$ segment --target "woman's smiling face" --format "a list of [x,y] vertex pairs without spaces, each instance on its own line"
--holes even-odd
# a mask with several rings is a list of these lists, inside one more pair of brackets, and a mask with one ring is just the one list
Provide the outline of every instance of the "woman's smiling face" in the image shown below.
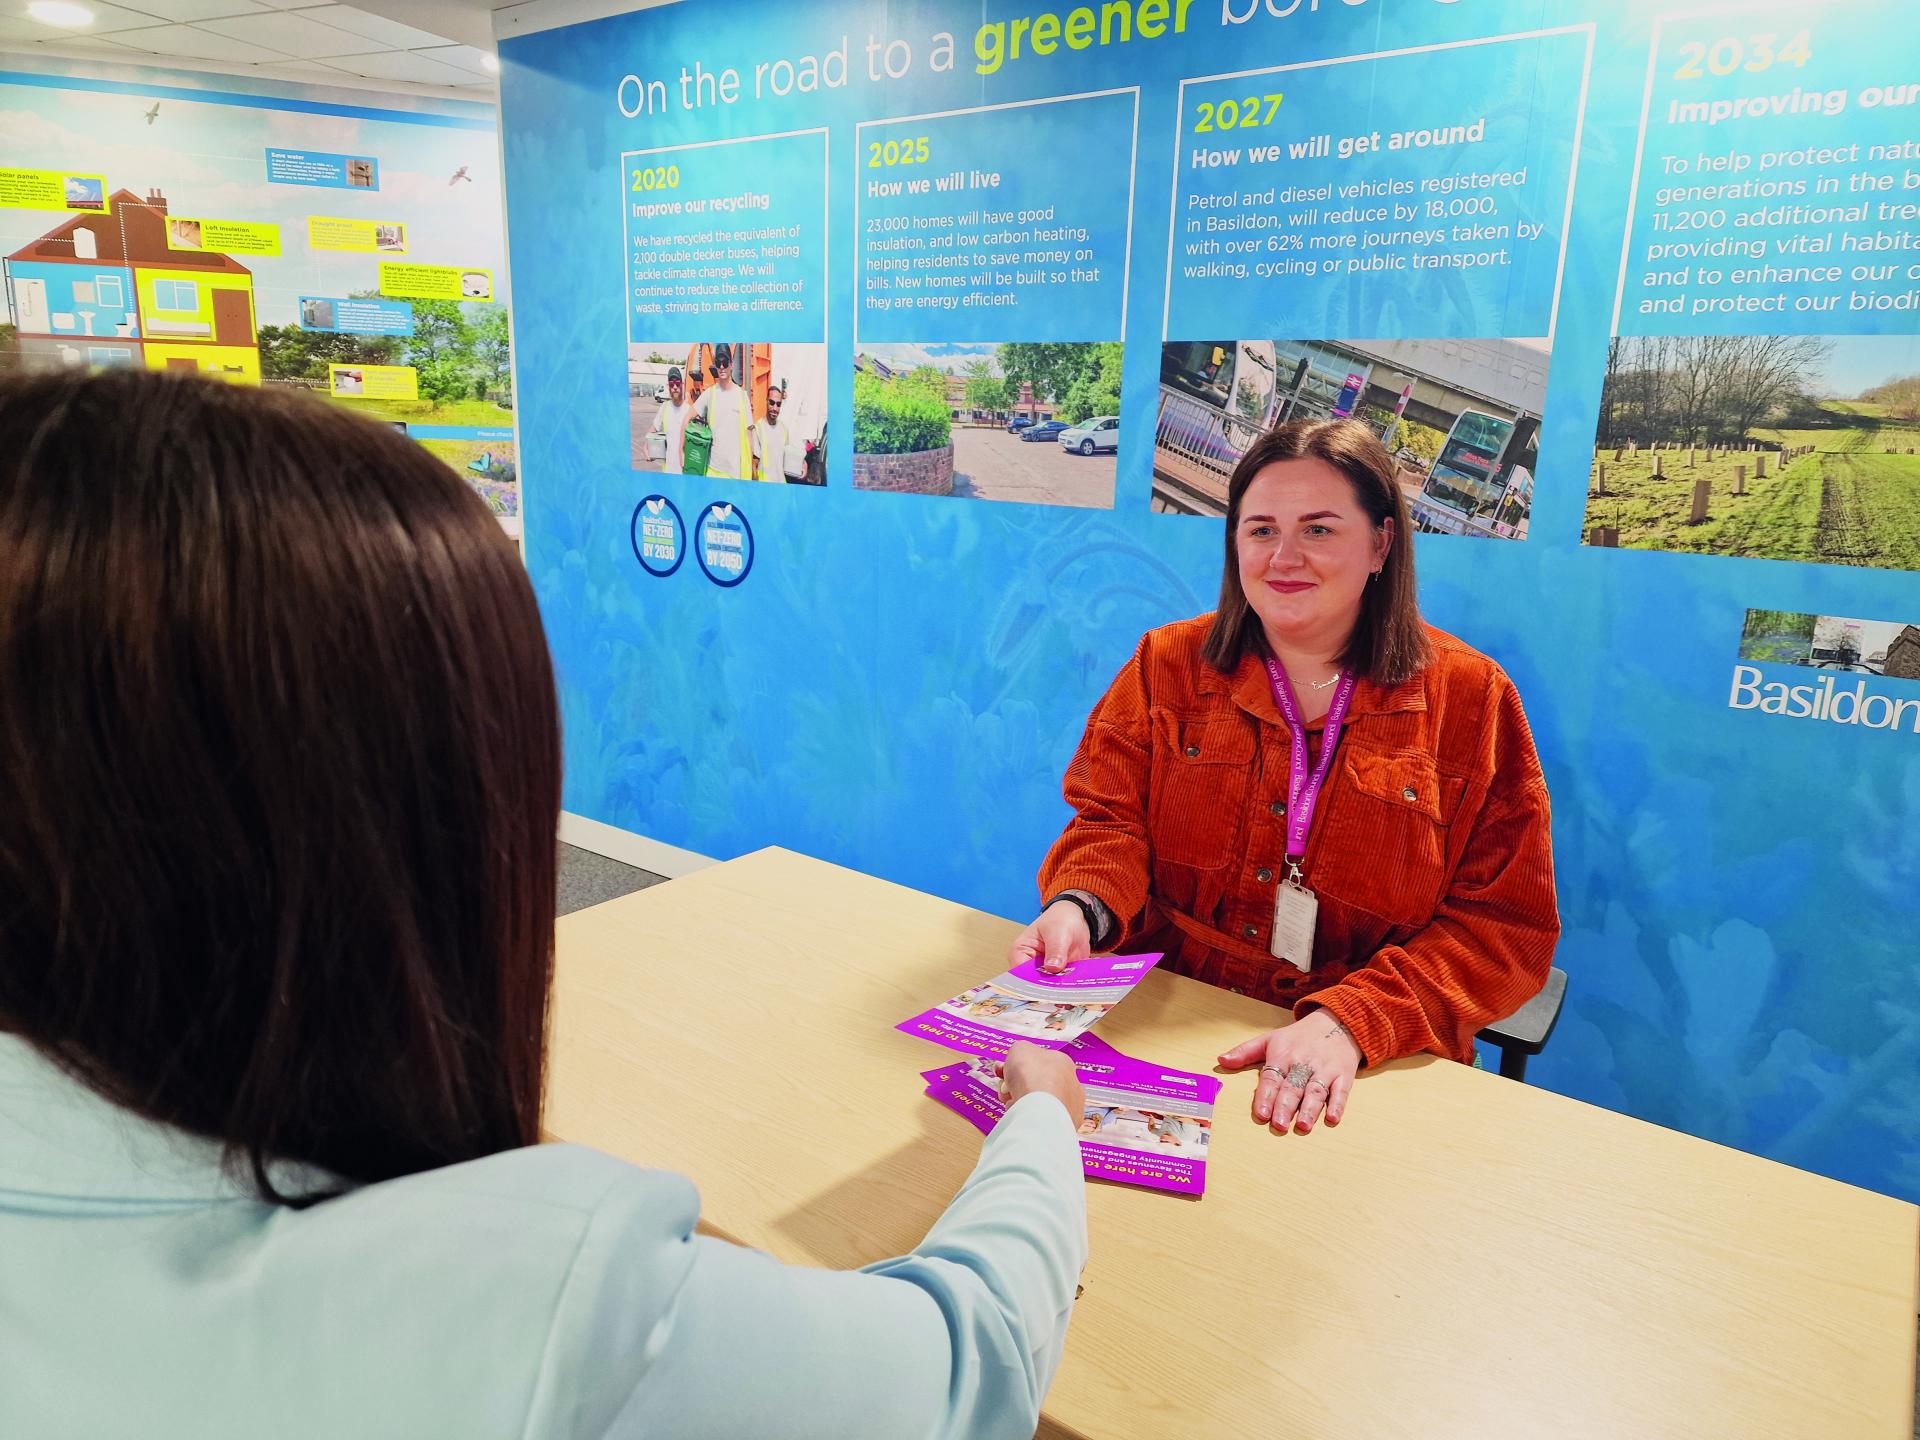
[[1253,478],[1243,495],[1235,533],[1236,560],[1243,592],[1272,642],[1333,652],[1343,647],[1357,622],[1368,578],[1383,564],[1392,542],[1392,519],[1376,527],[1360,505],[1346,476],[1331,464],[1312,456],[1270,463]]

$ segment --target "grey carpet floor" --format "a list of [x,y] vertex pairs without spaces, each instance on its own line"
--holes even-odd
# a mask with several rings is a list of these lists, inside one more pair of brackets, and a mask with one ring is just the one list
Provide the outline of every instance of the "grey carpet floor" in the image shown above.
[[560,851],[557,903],[558,914],[564,915],[663,882],[664,877],[573,846],[561,843]]

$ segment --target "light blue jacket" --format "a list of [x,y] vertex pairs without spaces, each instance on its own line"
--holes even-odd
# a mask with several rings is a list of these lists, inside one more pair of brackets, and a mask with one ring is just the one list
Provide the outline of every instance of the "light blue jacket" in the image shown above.
[[217,1146],[134,1117],[70,1080],[18,1038],[0,1034],[0,1435],[12,1440],[203,1440],[560,1437],[1028,1437],[1058,1362],[1086,1245],[1084,1187],[1074,1126],[1057,1100],[1029,1095],[994,1129],[968,1182],[914,1253],[851,1273],[801,1269],[693,1232],[699,1204],[691,1182],[574,1146],[539,1146],[360,1189],[301,1211],[266,1205],[222,1168]]

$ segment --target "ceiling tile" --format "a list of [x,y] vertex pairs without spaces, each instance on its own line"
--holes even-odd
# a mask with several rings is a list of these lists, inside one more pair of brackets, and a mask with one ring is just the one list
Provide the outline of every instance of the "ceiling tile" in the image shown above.
[[123,43],[141,50],[183,58],[243,63],[273,62],[288,59],[285,54],[187,25],[172,25],[124,33],[115,37]]
[[466,85],[474,83],[475,77],[468,72],[427,59],[406,51],[388,51],[368,54],[329,58],[329,62],[348,72],[366,77],[433,85]]
[[489,70],[485,63],[491,56],[475,47],[462,45],[414,49],[412,53],[465,70],[478,77],[491,81],[497,72]]
[[447,45],[446,37],[404,25],[345,4],[332,4],[302,10],[303,16],[374,41],[376,45],[362,49],[384,48],[407,49]]
[[260,46],[291,56],[318,59],[367,51],[371,48],[365,39],[317,22],[300,13],[271,12],[204,22],[199,28],[233,39]]
[[348,72],[318,60],[303,61],[287,59],[271,64],[261,64],[257,73],[265,76],[291,79],[307,83],[334,84],[353,78]]
[[49,39],[37,47],[55,54],[70,52],[92,56],[111,57],[129,65],[139,63],[144,53],[104,38],[75,36],[68,32],[61,32],[57,39]]
[[11,41],[34,42],[51,38],[56,34],[71,34],[76,32],[66,31],[56,31],[54,27],[45,26],[28,20],[0,14],[0,41]]
[[261,12],[265,7],[255,0],[134,0],[137,10],[170,22],[189,22]]

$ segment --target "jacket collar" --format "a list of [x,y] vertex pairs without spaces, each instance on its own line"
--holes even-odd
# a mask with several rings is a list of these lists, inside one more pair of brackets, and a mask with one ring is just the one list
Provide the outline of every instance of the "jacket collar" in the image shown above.
[[[1232,676],[1223,675],[1202,661],[1198,688],[1201,693],[1223,694],[1263,723],[1286,729],[1286,723],[1274,699],[1263,657],[1251,652],[1243,654]],[[1385,687],[1364,678],[1357,683],[1348,711],[1348,724],[1367,715],[1427,710],[1428,706],[1424,671],[1399,684]]]
[[[109,1101],[71,1077],[20,1036],[0,1032],[0,1195],[11,1192],[93,1201],[139,1201],[180,1204],[237,1199],[259,1200],[258,1193],[243,1164],[228,1165],[222,1144],[143,1118]],[[299,1194],[346,1188],[339,1180],[309,1166],[277,1163],[271,1167],[272,1180],[284,1193]]]

